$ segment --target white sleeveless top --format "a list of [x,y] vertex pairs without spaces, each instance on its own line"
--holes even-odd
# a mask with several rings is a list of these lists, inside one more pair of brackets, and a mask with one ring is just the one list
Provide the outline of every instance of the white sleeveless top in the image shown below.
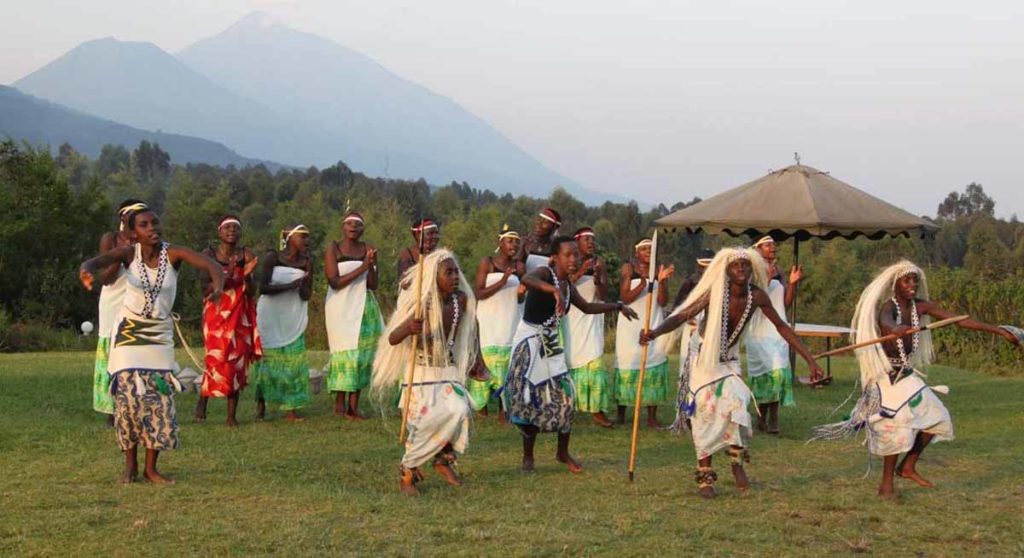
[[[488,298],[477,301],[477,318],[479,329],[480,347],[511,347],[515,332],[521,318],[521,307],[518,302],[518,290],[520,283],[519,278],[513,274],[508,279],[504,286]],[[493,272],[486,275],[485,286],[492,286],[501,280],[505,273],[501,272]]]
[[[173,333],[171,314],[176,295],[177,281],[177,272],[167,259],[167,244],[161,246],[158,269],[151,269],[142,262],[140,244],[135,244],[135,256],[125,273],[125,288],[123,304],[116,316],[112,333],[111,347],[108,370],[112,375],[122,370],[133,369],[171,371],[175,368]],[[147,299],[145,286],[147,282],[151,290],[155,295],[147,316]],[[164,267],[161,282],[159,267]],[[155,291],[159,282],[159,291]]]
[[[569,369],[579,368],[602,356],[604,352],[604,314],[586,314],[574,306],[570,306],[567,316],[566,341],[566,353]],[[593,275],[585,275],[576,282],[575,287],[580,296],[588,302],[596,301],[597,290]]]
[[[274,294],[264,294],[260,296],[257,305],[257,327],[264,348],[272,349],[284,347],[296,341],[305,331],[308,321],[308,301],[302,300],[298,288]],[[305,270],[282,265],[274,266],[270,283],[276,285],[288,284],[300,278],[305,274]]]
[[[647,293],[645,289],[633,302],[628,305],[640,318],[635,320],[629,320],[620,315],[616,328],[616,368],[622,370],[639,370],[642,357],[642,347],[639,342],[639,336],[644,327],[644,316],[646,312]],[[667,345],[668,337],[664,336],[664,341],[656,341],[649,346],[646,364],[648,368],[660,365],[667,361]],[[655,280],[654,289],[650,296],[654,297],[651,312],[650,329],[656,328],[663,321],[663,310],[657,301],[658,294],[661,287],[660,283]],[[635,278],[630,281],[630,289],[636,289],[643,280]]]

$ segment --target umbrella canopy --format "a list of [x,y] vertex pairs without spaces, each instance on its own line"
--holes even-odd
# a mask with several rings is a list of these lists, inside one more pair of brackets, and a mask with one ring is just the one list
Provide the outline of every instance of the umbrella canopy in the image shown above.
[[691,233],[702,232],[710,234],[726,233],[734,236],[771,234],[778,240],[793,237],[803,241],[811,237],[832,238],[836,237],[853,238],[861,235],[874,239],[890,236],[926,236],[938,229],[936,225],[866,193],[812,167],[796,164],[777,171],[656,220],[658,226],[671,229],[684,228]]

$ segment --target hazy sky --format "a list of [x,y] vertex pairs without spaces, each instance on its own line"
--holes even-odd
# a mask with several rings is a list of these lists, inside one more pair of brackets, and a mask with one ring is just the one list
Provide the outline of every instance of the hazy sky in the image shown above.
[[943,196],[975,180],[996,200],[998,215],[1024,212],[1024,1],[860,1],[789,0],[785,2],[650,0],[375,0],[353,1],[307,0],[99,0],[0,1],[0,83],[10,83],[88,39],[106,36],[151,41],[171,52],[221,30],[254,9],[264,10],[288,26],[322,35],[364,53],[396,73],[450,97],[489,122],[550,167],[595,190],[621,192],[655,203],[709,196],[791,163],[794,150],[809,164],[916,213],[932,214]]

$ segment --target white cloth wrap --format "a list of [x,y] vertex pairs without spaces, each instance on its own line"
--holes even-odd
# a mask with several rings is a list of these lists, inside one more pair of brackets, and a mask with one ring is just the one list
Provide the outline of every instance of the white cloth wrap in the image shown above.
[[[353,350],[358,348],[358,344],[362,317],[366,300],[367,286],[367,272],[363,272],[360,276],[344,287],[337,290],[328,286],[325,302],[325,321],[330,353]],[[346,261],[337,263],[338,272],[341,277],[354,271],[362,265],[362,261]]]
[[[790,367],[788,344],[775,327],[773,323],[765,317],[755,322],[756,327],[750,329],[744,335],[747,358],[747,372],[750,377],[755,377],[770,373],[771,371]],[[785,287],[776,279],[771,279],[766,291],[776,312],[780,317],[785,318],[785,305],[784,301]]]
[[[122,370],[135,369],[174,371],[176,367],[174,352],[173,323],[170,317],[176,295],[177,273],[173,266],[168,262],[162,287],[154,305],[152,319],[141,316],[145,306],[145,296],[139,269],[141,258],[141,245],[136,244],[135,256],[125,273],[125,292],[122,306],[115,315],[113,328],[110,333],[112,339],[107,372],[114,374]],[[151,285],[155,283],[158,271],[143,265]]]
[[101,291],[99,299],[99,310],[97,335],[102,338],[112,337],[116,324],[115,319],[118,312],[122,309],[127,285],[127,273],[123,266],[118,263],[118,275],[114,282],[108,285],[103,285]]
[[[868,443],[871,453],[880,456],[893,455],[907,452],[912,448],[918,432],[934,433],[933,441],[949,441],[954,439],[954,430],[949,412],[932,390],[916,372],[891,385],[886,378],[874,385],[880,392],[881,408],[879,413],[868,418],[868,425],[870,432]],[[912,407],[910,401],[920,394],[922,400]]]
[[550,257],[536,254],[528,254],[525,264],[527,274],[538,268],[549,266]]
[[[521,319],[521,308],[518,302],[518,290],[520,282],[515,274],[509,276],[505,285],[490,297],[477,301],[477,319],[479,326],[480,347],[511,347],[514,334]],[[484,286],[491,286],[499,282],[505,273],[493,272],[487,275]]]
[[[647,289],[629,305],[640,318],[633,320],[629,320],[621,316],[617,321],[615,352],[616,361],[615,368],[622,370],[638,370],[640,366],[642,353],[642,347],[639,342],[639,336],[644,326],[644,316],[646,311]],[[667,360],[667,348],[668,336],[662,336],[649,346],[646,364],[648,368],[662,364]],[[654,298],[651,313],[650,329],[654,329],[663,321],[662,307],[656,302],[660,286],[656,281],[652,294]],[[641,279],[633,279],[630,283],[630,290],[634,289],[641,283]]]
[[[567,313],[566,344],[566,359],[570,369],[579,368],[602,356],[604,352],[604,314],[586,314],[572,305]],[[576,290],[584,300],[591,303],[595,300],[597,288],[593,276],[583,276],[575,285]]]
[[[695,410],[690,423],[697,458],[702,459],[730,446],[745,447],[752,434],[751,425],[751,416],[748,410],[748,406],[751,399],[750,391],[740,377],[741,369],[739,360],[718,364],[723,370],[717,374],[721,379],[691,395],[694,399]],[[721,395],[717,394],[721,382]]]
[[[530,363],[526,378],[533,387],[546,383],[569,373],[564,353],[546,357],[542,356],[541,326],[528,323],[521,319],[513,340],[513,346],[517,348],[523,342],[527,343],[530,356]],[[530,390],[523,390],[525,397],[529,397]]]
[[[302,300],[296,288],[275,294],[264,294],[260,296],[257,305],[257,326],[263,347],[269,349],[280,348],[291,344],[303,334],[308,324],[307,301]],[[271,285],[282,285],[290,283],[304,276],[305,270],[284,266],[274,266],[271,278]]]
[[409,405],[408,431],[402,463],[405,468],[419,467],[435,456],[450,442],[457,453],[464,453],[468,446],[470,417],[471,413],[469,400],[456,367],[435,367],[416,365],[413,384],[410,390],[403,385],[399,408],[404,409],[405,399],[410,393],[412,398]]

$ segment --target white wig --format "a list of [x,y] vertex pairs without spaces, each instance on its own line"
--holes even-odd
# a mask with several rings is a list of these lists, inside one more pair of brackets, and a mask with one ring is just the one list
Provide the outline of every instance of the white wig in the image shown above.
[[[442,261],[451,260],[457,264],[459,277],[459,290],[466,296],[465,308],[460,312],[454,345],[452,349],[455,359],[454,364],[465,382],[465,377],[477,359],[477,335],[476,302],[472,289],[458,265],[454,254],[449,249],[438,249],[426,256],[423,261],[422,307],[425,333],[433,339],[431,353],[426,360],[434,366],[444,366],[448,359],[448,350],[443,325],[443,303],[437,284],[437,273]],[[384,333],[380,338],[373,367],[372,390],[383,396],[386,391],[405,381],[410,361],[414,358],[413,336],[408,337],[397,345],[391,345],[388,339],[391,333],[415,314],[416,302],[416,282],[420,264],[416,264],[405,272],[400,283],[410,286],[400,292],[395,310],[388,323]]]
[[[721,337],[722,320],[727,318],[723,313],[723,303],[725,299],[725,290],[728,283],[727,269],[730,263],[744,259],[750,261],[752,269],[751,283],[763,289],[767,283],[767,264],[755,249],[738,247],[736,248],[724,248],[718,251],[704,272],[700,280],[683,302],[672,314],[678,313],[694,304],[703,298],[708,296],[708,304],[705,311],[706,323],[700,351],[696,365],[701,368],[715,366],[719,363],[721,345],[724,341]],[[760,312],[754,312],[747,321],[750,326],[756,327],[760,319]]]
[[[869,341],[881,337],[879,326],[879,313],[882,306],[893,297],[895,284],[898,279],[909,274],[917,275],[919,282],[917,298],[921,300],[929,300],[927,284],[924,273],[918,266],[907,260],[901,261],[882,270],[863,291],[858,302],[851,325],[854,343]],[[861,371],[861,383],[866,387],[885,377],[892,368],[881,344],[874,344],[855,351]],[[915,368],[924,367],[930,364],[933,358],[933,346],[930,332],[926,330],[920,333],[919,349],[911,356],[911,363]],[[921,326],[926,325],[930,319],[926,316],[921,316]]]

